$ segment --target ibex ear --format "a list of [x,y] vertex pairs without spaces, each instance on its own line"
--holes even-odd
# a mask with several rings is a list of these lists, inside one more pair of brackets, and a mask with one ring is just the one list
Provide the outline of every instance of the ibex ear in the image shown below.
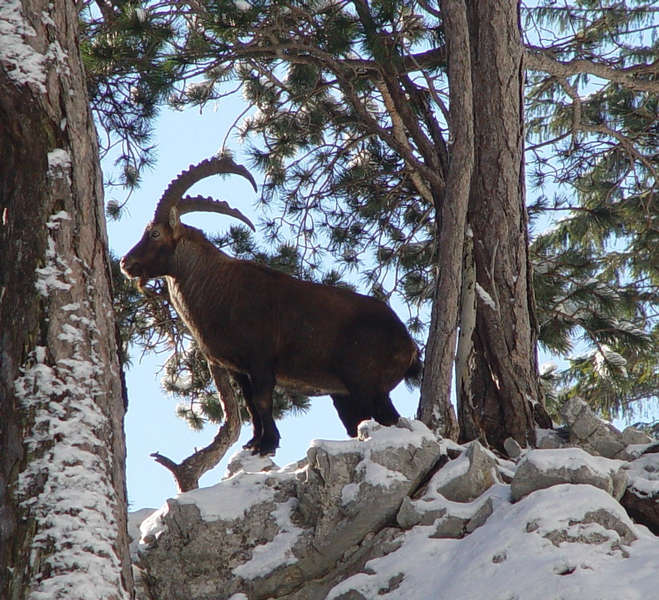
[[169,224],[172,229],[176,229],[177,226],[180,225],[180,217],[178,211],[176,207],[172,207],[170,210],[169,215]]

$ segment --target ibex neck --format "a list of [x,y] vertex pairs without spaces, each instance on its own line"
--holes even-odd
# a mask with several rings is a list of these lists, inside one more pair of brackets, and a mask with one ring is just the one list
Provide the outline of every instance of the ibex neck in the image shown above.
[[171,299],[177,311],[191,330],[197,329],[201,323],[192,322],[199,320],[199,316],[205,315],[211,305],[217,306],[222,303],[222,298],[229,286],[224,284],[224,280],[227,276],[227,268],[232,259],[218,250],[205,239],[200,243],[195,240],[182,239],[178,244],[174,254],[173,271],[167,278]]

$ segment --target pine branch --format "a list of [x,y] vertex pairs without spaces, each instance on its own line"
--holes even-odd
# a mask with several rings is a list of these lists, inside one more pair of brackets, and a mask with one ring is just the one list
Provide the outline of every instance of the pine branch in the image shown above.
[[[651,162],[635,148],[633,143],[628,137],[604,124],[593,124],[584,122],[581,98],[575,86],[568,81],[565,76],[556,76],[558,83],[572,100],[572,106],[573,110],[572,119],[572,134],[578,131],[607,135],[617,140],[631,158],[638,161],[644,165],[652,175],[655,181],[657,180],[657,174]],[[657,81],[657,89],[659,92],[659,81]]]
[[652,63],[623,68],[614,68],[604,64],[584,59],[575,59],[565,62],[554,59],[549,52],[539,47],[526,46],[525,61],[526,67],[536,71],[542,71],[559,78],[564,78],[583,73],[587,73],[619,84],[631,90],[651,92],[655,94],[659,94],[659,79],[642,79],[637,77],[643,75],[656,78],[659,74],[659,60]]

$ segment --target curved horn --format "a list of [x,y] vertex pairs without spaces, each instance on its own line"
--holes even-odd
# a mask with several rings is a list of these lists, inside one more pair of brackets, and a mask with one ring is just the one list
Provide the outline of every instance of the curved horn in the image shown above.
[[245,167],[237,164],[228,154],[207,159],[195,165],[191,165],[174,179],[170,183],[157,204],[153,222],[167,222],[169,218],[171,209],[179,204],[184,194],[192,185],[209,176],[217,174],[230,173],[241,175],[250,182],[256,192],[257,186],[255,180]]
[[214,212],[231,216],[236,218],[244,222],[254,231],[256,230],[252,222],[243,214],[237,209],[233,208],[225,201],[216,200],[210,197],[204,197],[200,195],[194,197],[188,196],[183,197],[176,205],[179,216],[180,215],[191,212],[197,211]]

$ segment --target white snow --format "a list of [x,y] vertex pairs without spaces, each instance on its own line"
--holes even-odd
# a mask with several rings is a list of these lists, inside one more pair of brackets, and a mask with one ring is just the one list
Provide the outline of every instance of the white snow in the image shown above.
[[[44,266],[36,269],[36,276],[35,286],[37,290],[42,296],[47,297],[55,290],[68,291],[75,282],[71,275],[72,271],[68,264],[61,258],[57,255],[55,239],[52,234],[48,239]],[[52,233],[60,227],[61,221],[70,220],[70,216],[64,210],[51,215],[46,224],[47,227]]]
[[[215,485],[178,494],[175,499],[179,504],[195,504],[199,510],[201,517],[206,521],[229,521],[243,518],[253,506],[266,502],[274,502],[275,490],[267,484],[268,480],[295,478],[295,470],[287,467],[266,472],[251,472],[249,462],[245,468]],[[158,538],[166,526],[162,519],[169,511],[169,504],[165,503],[161,508],[155,511],[140,524],[141,537],[140,543],[142,548],[151,537]],[[252,465],[263,465],[264,459],[260,457],[253,457]],[[250,453],[240,452],[241,459]],[[280,516],[283,522],[287,517]]]
[[61,177],[66,176],[70,182],[69,174],[71,169],[71,158],[69,154],[65,149],[57,148],[48,153],[48,175],[51,177]]
[[[412,500],[417,511],[470,519],[489,501],[493,511],[483,525],[461,539],[436,538],[438,521],[425,527],[420,525],[398,535],[399,546],[382,557],[370,560],[360,571],[332,588],[324,600],[355,596],[388,600],[476,600],[647,600],[656,596],[659,539],[642,526],[634,524],[620,504],[607,492],[590,485],[563,484],[536,491],[512,504],[509,484],[497,483],[473,502],[451,502],[435,491],[435,483],[467,470],[465,447],[443,439],[440,445],[464,451],[461,456],[450,461],[433,476],[433,482],[419,499]],[[240,519],[257,503],[272,502],[270,513],[280,527],[274,539],[255,548],[249,561],[233,569],[236,576],[251,580],[266,576],[278,567],[295,564],[294,545],[305,532],[291,522],[298,503],[295,498],[276,503],[273,481],[295,477],[299,471],[294,465],[281,469],[267,461],[268,472],[255,472],[261,459],[250,461],[248,455],[240,454],[235,457],[241,470],[214,486],[179,495],[175,501],[196,504],[205,520]],[[356,480],[344,487],[341,500],[345,505],[355,498],[364,481],[386,486],[403,475],[393,472],[372,460],[375,452],[393,452],[432,435],[421,423],[407,422],[408,428],[380,427],[369,421],[359,426],[361,439],[344,441],[314,440],[311,447],[322,448],[331,455],[359,454]],[[659,454],[646,455],[631,463],[594,456],[575,448],[526,451],[524,459],[542,469],[587,467],[598,474],[610,474],[624,467],[638,491],[655,492],[659,483]],[[169,509],[167,504],[141,524],[142,538],[160,535],[164,527],[162,519]],[[516,463],[498,460],[512,473]],[[234,600],[245,597],[236,593]]]
[[258,546],[254,549],[251,560],[233,570],[235,574],[246,579],[254,579],[266,575],[281,566],[295,563],[297,559],[293,554],[292,550],[295,543],[304,531],[291,522],[291,514],[297,506],[297,499],[291,498],[287,502],[278,504],[273,514],[281,530],[272,541]]
[[593,365],[596,372],[599,376],[606,378],[611,376],[611,366],[612,365],[620,370],[625,377],[627,372],[625,367],[627,363],[626,359],[606,345],[602,344],[600,349],[593,350]]
[[[591,486],[560,485],[536,492],[516,504],[499,503],[485,524],[461,540],[432,538],[435,526],[416,527],[405,533],[401,548],[383,557],[369,561],[361,572],[335,586],[327,596],[327,600],[337,599],[350,590],[356,590],[367,598],[422,600],[433,598],[464,600],[483,598],[490,600],[580,600],[649,599],[656,592],[657,554],[659,547],[657,539],[641,527],[635,527],[618,504],[606,493]],[[624,552],[618,549],[620,542],[618,534],[597,524],[580,525],[570,523],[599,507],[616,513],[639,537]],[[574,539],[556,545],[544,536],[558,529],[566,529]],[[610,541],[603,544],[576,543],[579,536],[595,538],[601,536]]]
[[360,480],[347,484],[342,491],[342,502],[344,506],[353,501],[358,495],[360,486],[364,483],[373,486],[387,488],[396,482],[405,481],[405,477],[400,473],[387,468],[375,459],[374,453],[381,452],[397,447],[420,446],[424,440],[433,438],[432,433],[423,423],[402,418],[399,427],[382,427],[373,420],[365,421],[360,424],[358,431],[359,439],[344,441],[312,440],[311,447],[316,448],[321,448],[330,455],[349,453],[357,453],[363,455],[362,460],[357,464],[355,471]]
[[604,476],[608,476],[616,473],[619,469],[627,464],[625,461],[605,458],[600,456],[594,456],[578,448],[560,448],[562,449],[540,450],[530,450],[524,455],[524,460],[532,464],[540,471],[546,471],[552,469],[559,469],[564,468],[568,470],[576,470],[586,466],[592,473]]
[[[200,510],[202,518],[207,521],[224,520],[232,520],[244,517],[253,505],[274,499],[274,490],[266,485],[266,480],[273,475],[269,473],[259,473],[259,474],[240,472],[232,477],[208,488],[202,488],[178,495],[175,499],[181,504],[195,504]],[[245,484],[249,480],[249,484]]]
[[365,446],[372,451],[380,451],[393,447],[420,446],[424,440],[433,439],[433,435],[427,427],[419,421],[401,418],[398,427],[382,427],[373,420],[364,421],[359,426],[358,431],[359,439],[342,441],[324,440],[315,439],[311,441],[310,447],[321,447],[329,454],[344,454],[352,451],[361,453]]
[[539,373],[541,377],[546,376],[552,373],[558,369],[558,365],[553,361],[548,361],[540,365],[539,369]]
[[655,453],[652,453],[642,456],[630,463],[628,470],[632,490],[639,496],[648,496],[654,494],[659,494],[659,454]]

